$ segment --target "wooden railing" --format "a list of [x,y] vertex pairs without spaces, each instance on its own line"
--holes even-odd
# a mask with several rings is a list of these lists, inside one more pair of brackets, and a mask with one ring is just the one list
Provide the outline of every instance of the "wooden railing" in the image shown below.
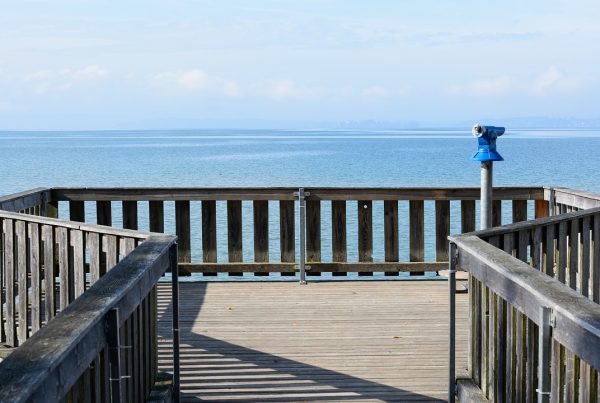
[[[145,402],[149,397],[157,375],[157,307],[156,284],[166,270],[177,264],[175,237],[159,235],[150,237],[129,253],[114,267],[92,285],[76,299],[12,353],[0,365],[0,401],[22,402],[39,401],[99,402],[110,401]],[[174,277],[174,316],[177,300],[176,275]],[[175,343],[175,366],[177,374],[178,363],[177,343]],[[57,230],[64,227],[52,226],[44,221],[43,226]],[[72,235],[82,230],[69,228]]]
[[89,288],[121,260],[138,246],[149,234],[139,232],[85,224],[23,214],[0,211],[1,254],[0,259],[1,283],[1,295],[4,307],[0,312],[0,342],[13,347],[21,344]]
[[50,189],[46,188],[38,188],[14,194],[0,197],[0,210],[23,213],[33,215],[51,217],[56,217],[55,203],[51,201]]
[[[453,225],[457,232],[469,232],[475,229],[479,188],[228,188],[223,189],[191,188],[52,188],[51,201],[62,206],[67,202],[69,218],[76,221],[94,220],[97,224],[114,225],[116,216],[125,228],[137,229],[143,221],[150,231],[172,233],[178,235],[180,268],[210,276],[219,272],[237,275],[248,271],[261,276],[273,272],[291,275],[305,268],[308,276],[318,276],[325,271],[339,276],[353,271],[365,276],[377,271],[396,276],[401,272],[422,273],[446,268],[448,257],[447,237]],[[514,221],[527,220],[529,199],[544,202],[544,188],[521,188],[495,188],[494,223],[498,226],[502,221],[502,203],[512,203]],[[197,247],[192,247],[192,240],[202,240]]]
[[[600,208],[589,208],[597,205],[600,198],[596,195],[574,191],[554,189],[548,204],[560,215],[490,229],[450,238],[457,247],[457,267],[470,273],[470,330],[469,381],[459,381],[458,395],[462,402],[483,397],[492,401],[595,401],[599,400],[600,337]],[[541,206],[535,213],[542,216],[552,211]]]

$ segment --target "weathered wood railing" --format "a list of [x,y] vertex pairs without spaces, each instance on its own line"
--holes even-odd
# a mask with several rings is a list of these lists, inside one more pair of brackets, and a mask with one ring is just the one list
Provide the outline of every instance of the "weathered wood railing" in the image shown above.
[[[600,207],[486,230],[451,238],[458,248],[458,267],[470,273],[470,341],[469,376],[472,383],[459,382],[459,397],[464,401],[475,398],[469,391],[478,393],[491,401],[574,401],[595,401],[599,400],[600,337]],[[569,201],[558,194],[558,212],[594,206],[595,195],[586,194],[584,202],[569,195]],[[552,310],[552,324],[546,323],[548,309]]]
[[1,295],[4,307],[0,312],[0,342],[13,347],[21,344],[73,301],[142,242],[149,235],[139,232],[85,224],[23,214],[0,211],[1,255],[0,263],[1,281]]
[[101,402],[110,401],[145,402],[153,388],[157,373],[157,308],[156,283],[170,267],[176,264],[175,237],[159,235],[149,237],[75,300],[19,347],[0,364],[0,401],[22,402],[37,401]]
[[[174,233],[178,236],[180,268],[211,275],[221,272],[237,275],[248,271],[262,276],[272,271],[292,275],[305,263],[308,276],[319,276],[322,271],[344,276],[348,271],[370,276],[374,272],[385,272],[388,276],[404,272],[436,271],[446,267],[448,256],[446,237],[450,234],[452,225],[460,232],[474,231],[475,227],[479,188],[251,188],[209,189],[195,188],[52,188],[51,202],[68,202],[69,219],[76,221],[94,220],[101,225],[115,225],[113,216],[122,215],[123,227],[136,229],[142,221],[147,221],[149,231]],[[502,218],[502,201],[512,202],[514,221],[526,220],[528,216],[528,200],[544,201],[544,188],[496,188],[494,223],[500,225]],[[226,242],[217,242],[218,232],[226,232]],[[273,254],[273,240],[279,241],[279,253]],[[192,240],[201,239],[199,248],[192,248]],[[247,239],[249,232],[252,236],[248,246]],[[278,235],[273,229],[279,223]],[[252,248],[252,254],[248,253],[247,246]],[[96,217],[89,217],[94,209]],[[297,232],[303,225],[305,232]],[[300,214],[301,207],[305,209],[305,214]],[[300,246],[305,245],[305,256]],[[431,244],[425,240],[436,239]],[[455,224],[451,224],[451,214]]]
[[0,210],[23,213],[33,215],[52,217],[55,217],[56,211],[55,207],[56,203],[51,201],[51,193],[49,188],[38,188],[14,194],[0,197]]

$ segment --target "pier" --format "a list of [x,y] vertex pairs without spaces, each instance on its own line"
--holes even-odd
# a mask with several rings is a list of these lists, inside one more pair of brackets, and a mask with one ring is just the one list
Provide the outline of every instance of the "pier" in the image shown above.
[[[599,401],[598,372],[600,365],[600,196],[570,189],[543,187],[495,187],[491,229],[476,231],[479,188],[250,188],[207,189],[193,188],[42,188],[0,198],[2,241],[2,301],[0,338],[9,351],[0,366],[0,401],[140,401],[168,399],[187,401],[504,401]],[[469,293],[456,293],[456,270],[467,280]],[[190,282],[190,274],[207,281]],[[449,279],[435,275],[446,269]],[[242,281],[250,276],[263,281]]]

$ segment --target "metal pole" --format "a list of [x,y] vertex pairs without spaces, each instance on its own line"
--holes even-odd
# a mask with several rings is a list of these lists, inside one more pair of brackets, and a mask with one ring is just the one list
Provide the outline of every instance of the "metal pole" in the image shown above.
[[482,230],[487,229],[492,227],[492,198],[493,176],[493,161],[481,162],[481,220],[480,227]]
[[551,308],[543,307],[540,310],[540,323],[538,335],[538,360],[539,364],[538,369],[538,386],[537,391],[539,403],[549,403],[551,396],[551,338],[552,312]]
[[174,403],[179,403],[180,397],[179,395],[180,391],[180,340],[179,317],[179,295],[178,272],[178,260],[177,243],[174,243],[170,249],[170,262],[172,281],[172,323],[173,345],[173,399]]
[[450,254],[448,282],[449,292],[449,367],[448,390],[448,399],[449,403],[455,403],[455,345],[456,313],[456,302],[455,298],[456,286],[456,266],[457,252],[455,243],[450,243]]
[[306,284],[305,272],[306,248],[305,244],[306,242],[306,236],[305,232],[306,228],[306,206],[305,193],[304,188],[299,188],[298,196],[299,202],[299,218],[300,240],[299,273],[300,271],[300,284]]

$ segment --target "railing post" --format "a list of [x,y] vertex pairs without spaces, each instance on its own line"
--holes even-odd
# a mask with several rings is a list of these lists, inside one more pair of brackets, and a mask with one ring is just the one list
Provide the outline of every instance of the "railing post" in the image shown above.
[[549,216],[551,216],[555,215],[555,202],[556,204],[555,195],[555,190],[554,188],[550,188],[549,191]]
[[109,370],[109,378],[111,398],[111,403],[118,403],[122,401],[123,392],[121,380],[121,360],[120,355],[121,349],[119,331],[119,308],[114,308],[108,311],[106,321],[107,342],[109,351],[108,350]]
[[172,280],[172,323],[173,345],[173,403],[179,403],[180,385],[180,340],[179,317],[179,294],[178,271],[178,248],[177,243],[173,243],[169,250],[170,264]]
[[307,195],[304,190],[304,188],[299,188],[298,194],[299,206],[299,225],[300,235],[299,233],[300,241],[299,271],[300,275],[300,284],[306,284],[305,264],[306,258],[306,201],[305,196]]
[[449,246],[449,269],[448,276],[449,298],[449,367],[448,390],[448,402],[451,403],[455,402],[455,343],[456,317],[456,301],[455,297],[456,287],[456,275],[457,253],[456,244],[451,242]]
[[538,395],[538,403],[549,403],[551,396],[551,371],[550,373],[551,365],[552,316],[552,309],[548,307],[540,307],[540,322],[538,336],[538,387],[536,391]]

